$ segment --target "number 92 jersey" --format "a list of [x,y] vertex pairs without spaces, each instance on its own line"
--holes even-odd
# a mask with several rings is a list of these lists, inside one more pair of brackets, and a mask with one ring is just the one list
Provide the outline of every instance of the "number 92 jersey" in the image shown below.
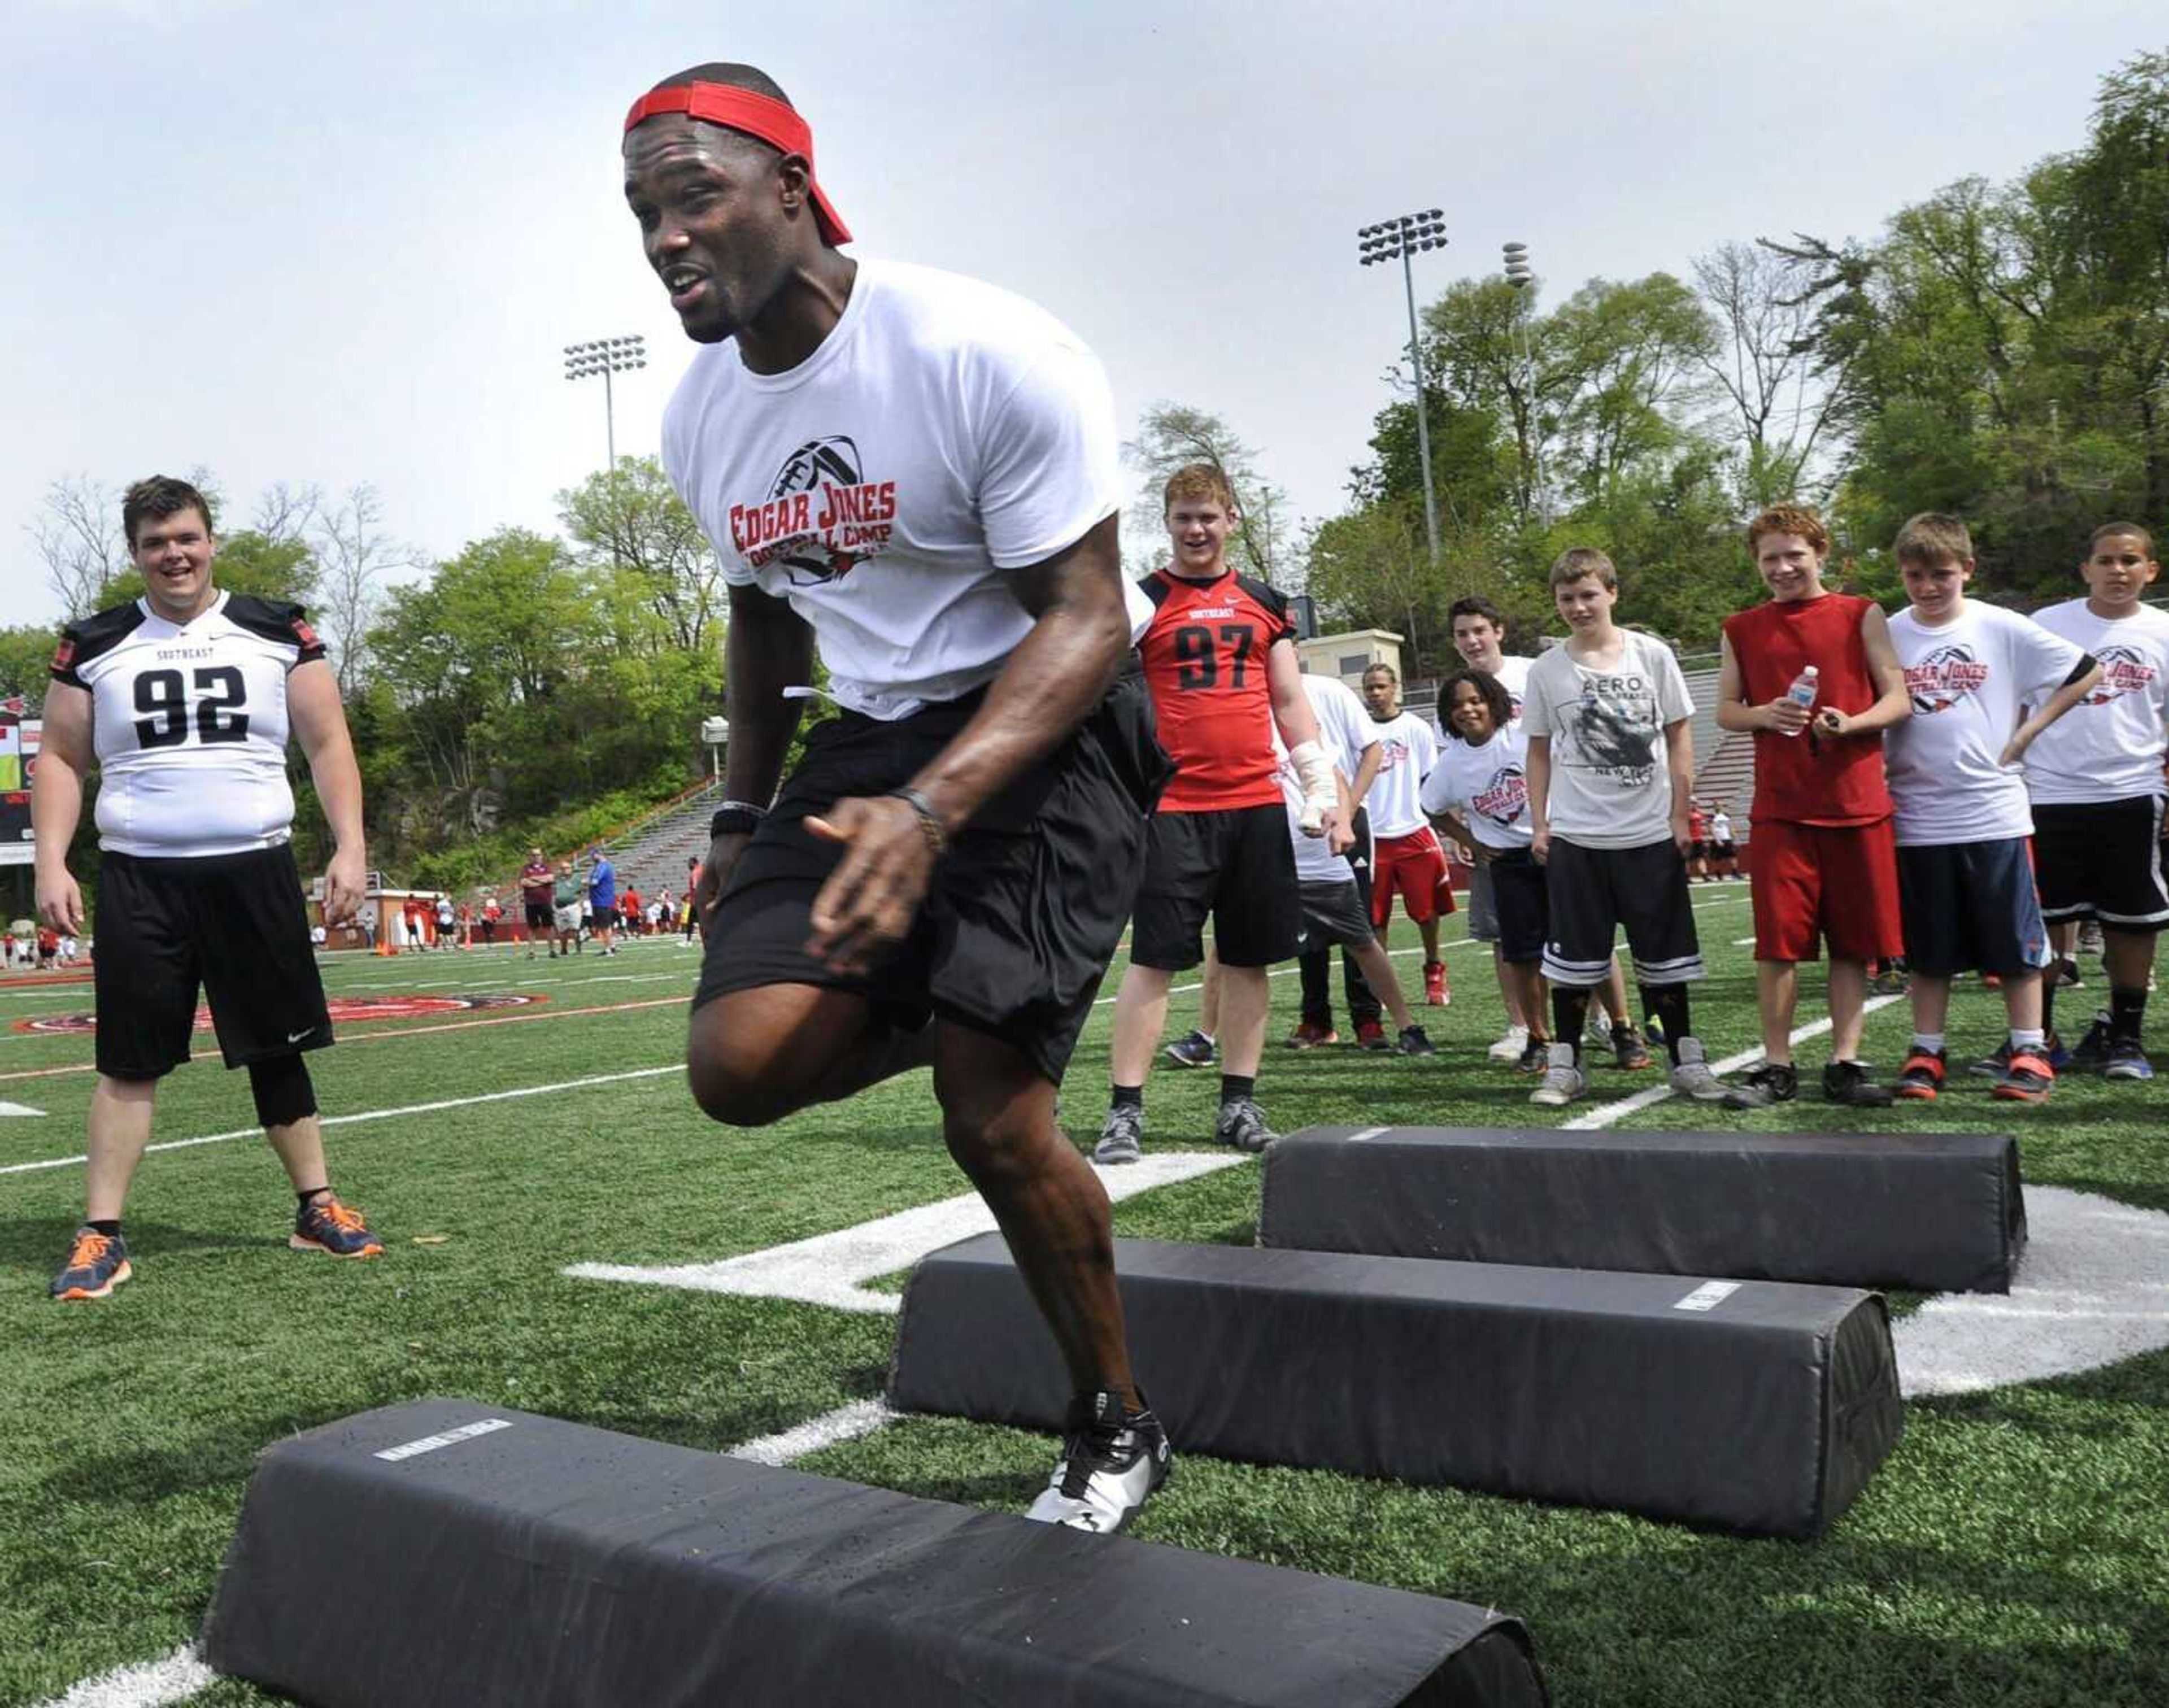
[[53,678],[92,693],[95,753],[102,776],[96,814],[102,849],[141,857],[192,858],[237,853],[282,844],[289,836],[295,806],[285,767],[289,725],[285,677],[297,664],[325,656],[300,606],[224,592],[190,622],[179,626],[152,612],[145,601],[107,609],[66,629],[51,666]]

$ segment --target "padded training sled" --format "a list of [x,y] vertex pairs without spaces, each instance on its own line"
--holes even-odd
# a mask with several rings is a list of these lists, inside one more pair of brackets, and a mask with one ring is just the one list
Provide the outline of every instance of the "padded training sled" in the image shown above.
[[[1858,1290],[1117,1239],[1116,1258],[1133,1364],[1176,1449],[1585,1504],[1783,1536],[1816,1537],[1843,1512],[1896,1441],[1902,1424],[1895,1360],[1884,1301]],[[890,1397],[898,1407],[1045,1428],[1059,1426],[1069,1387],[1058,1356],[998,1233],[946,1247],[920,1262],[904,1293]]]
[[203,1636],[208,1663],[324,1708],[956,1708],[1047,1704],[1065,1708],[1541,1708],[1548,1698],[1520,1622],[1451,1601],[1113,1537],[1092,1536],[464,1401],[427,1401],[367,1413],[278,1443],[259,1460]]
[[2007,1135],[1895,1133],[1829,1135],[1315,1127],[1282,1138],[1266,1152],[1259,1242],[1270,1246],[1484,1262],[1921,1290],[2007,1292],[2026,1241],[2017,1141]]

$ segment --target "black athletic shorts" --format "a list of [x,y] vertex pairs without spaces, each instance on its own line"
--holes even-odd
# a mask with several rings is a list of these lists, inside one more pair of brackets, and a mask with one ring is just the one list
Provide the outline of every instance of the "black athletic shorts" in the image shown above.
[[2164,883],[2160,843],[2164,816],[2162,798],[2151,795],[2102,803],[2038,804],[2033,807],[2036,865],[2042,914],[2049,923],[2094,918],[2112,928],[2154,932],[2169,922],[2169,890]]
[[1068,741],[976,815],[944,853],[911,934],[870,974],[842,976],[807,952],[812,903],[843,851],[806,831],[802,821],[845,797],[875,797],[906,784],[964,727],[983,699],[983,691],[887,723],[846,710],[812,729],[802,763],[746,845],[706,930],[695,1009],[727,992],[783,982],[859,992],[893,1024],[915,1028],[933,1015],[989,1034],[1020,1049],[1049,1080],[1059,1083],[1130,912],[1143,859],[1146,817],[1173,768],[1154,737],[1152,706],[1140,677],[1132,670]]
[[1299,946],[1301,954],[1324,953],[1335,945],[1361,947],[1375,941],[1375,934],[1369,922],[1369,908],[1353,878],[1335,882],[1300,881]]
[[1524,848],[1493,852],[1489,863],[1480,870],[1488,876],[1495,915],[1498,951],[1500,960],[1513,966],[1540,961],[1550,931],[1546,871]]
[[311,940],[301,880],[289,845],[233,854],[182,859],[143,858],[108,852],[101,859],[94,976],[97,1012],[96,1065],[100,1072],[124,1080],[157,1078],[189,1059],[200,985],[209,1001],[224,1062],[229,1069],[328,1046],[334,1040]]
[[1690,900],[1685,863],[1671,839],[1629,849],[1590,849],[1553,837],[1546,871],[1549,934],[1542,958],[1543,975],[1556,984],[1589,988],[1602,982],[1607,975],[1617,929],[1623,925],[1639,983],[1664,987],[1704,977]]
[[1133,925],[1132,961],[1156,970],[1184,971],[1203,960],[1202,928],[1208,912],[1213,919],[1216,955],[1224,966],[1263,966],[1291,958],[1298,953],[1301,932],[1301,902],[1286,807],[1278,803],[1218,811],[1159,812],[1153,817]]
[[554,907],[553,903],[529,901],[525,903],[525,926],[530,932],[549,933],[554,929]]

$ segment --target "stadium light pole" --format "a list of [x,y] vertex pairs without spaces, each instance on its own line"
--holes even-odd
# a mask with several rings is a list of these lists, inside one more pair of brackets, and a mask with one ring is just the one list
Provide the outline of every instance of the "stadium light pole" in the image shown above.
[[606,434],[610,471],[616,471],[612,375],[645,367],[644,338],[641,334],[576,343],[564,347],[565,379],[574,381],[600,375],[605,380]]
[[1403,265],[1410,327],[1410,349],[1414,370],[1428,543],[1431,560],[1435,565],[1440,559],[1438,515],[1428,434],[1424,375],[1410,260],[1412,253],[1446,247],[1447,242],[1441,209],[1401,215],[1359,230],[1359,257],[1362,266],[1399,258]]
[[1523,382],[1530,418],[1529,444],[1531,497],[1545,526],[1549,527],[1548,504],[1544,496],[1537,407],[1533,348],[1527,322],[1533,312],[1533,296],[1525,296],[1536,282],[1527,243],[1510,241],[1502,246],[1505,277],[1516,293],[1522,342]]

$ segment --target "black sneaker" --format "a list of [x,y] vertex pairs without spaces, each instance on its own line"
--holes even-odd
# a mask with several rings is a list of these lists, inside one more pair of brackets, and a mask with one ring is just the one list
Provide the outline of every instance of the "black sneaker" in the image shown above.
[[2068,1053],[2065,1065],[2074,1069],[2093,1070],[2103,1068],[2110,1057],[2112,1045],[2111,1017],[2108,1010],[2098,1010],[2088,1030]]
[[2105,1078],[2113,1081],[2138,1082],[2150,1081],[2155,1074],[2140,1043],[2137,1040],[2113,1039],[2109,1043],[2102,1072]]
[[1835,1060],[1826,1064],[1821,1077],[1825,1100],[1837,1105],[1863,1108],[1889,1107],[1895,1098],[1890,1088],[1872,1081],[1867,1064],[1857,1062]]
[[1611,1040],[1616,1068],[1626,1071],[1644,1071],[1654,1066],[1653,1057],[1632,1024],[1620,1024],[1612,1028]]
[[1526,1044],[1513,1067],[1516,1073],[1526,1075],[1539,1075],[1547,1072],[1548,1066],[1548,1040],[1540,1038],[1532,1038]]
[[1436,1048],[1420,1025],[1412,1024],[1399,1032],[1396,1048],[1399,1054],[1414,1056],[1426,1056],[1436,1054]]
[[1279,1136],[1266,1123],[1255,1101],[1246,1098],[1238,1098],[1221,1104],[1216,1121],[1215,1136],[1218,1141],[1249,1152],[1260,1152]]
[[118,1234],[108,1236],[85,1224],[75,1231],[67,1263],[50,1284],[49,1293],[53,1299],[67,1301],[99,1299],[109,1296],[115,1286],[130,1279],[132,1273],[125,1242]]
[[1767,1062],[1747,1073],[1734,1090],[1734,1107],[1760,1108],[1794,1100],[1798,1093],[1797,1068],[1791,1063],[1771,1063]]
[[1125,1105],[1110,1106],[1104,1121],[1101,1134],[1092,1154],[1092,1160],[1104,1166],[1133,1163],[1140,1160],[1144,1123],[1142,1108]]
[[1150,1409],[1127,1411],[1115,1394],[1104,1391],[1073,1398],[1067,1419],[1063,1451],[1051,1480],[1025,1515],[1031,1520],[1104,1535],[1120,1530],[1171,1472],[1171,1455],[1164,1429]]
[[2070,956],[2059,959],[2053,971],[2056,988],[2081,987],[2084,982],[2077,961]]
[[2007,1071],[2012,1051],[2010,1042],[2007,1039],[1994,1051],[1968,1064],[1967,1072],[1978,1076],[2000,1079]]
[[1162,1053],[1178,1067],[1188,1068],[1203,1068],[1212,1067],[1218,1060],[1216,1041],[1201,1030],[1193,1029],[1186,1035],[1167,1045]]

